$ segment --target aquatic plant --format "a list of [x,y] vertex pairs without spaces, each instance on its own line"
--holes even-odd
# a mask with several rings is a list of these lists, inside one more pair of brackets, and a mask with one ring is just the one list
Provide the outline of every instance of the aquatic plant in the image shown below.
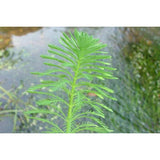
[[[139,104],[141,107],[150,118],[148,121],[146,117],[143,121],[147,127],[148,125],[148,130],[146,131],[153,132],[159,132],[160,128],[159,126],[160,108],[158,107],[160,102],[159,100],[160,86],[160,78],[159,80],[160,74],[160,53],[159,40],[149,40],[144,37],[140,42],[140,43],[135,44],[133,43],[130,47],[129,53],[127,58],[129,59],[130,63],[133,67],[133,77],[135,77],[133,84],[136,86],[136,90],[141,94],[141,100],[138,101],[142,102]],[[143,117],[142,115],[141,118]]]
[[49,48],[48,52],[52,55],[51,56],[45,55],[41,55],[42,59],[47,59],[50,61],[43,64],[54,68],[43,72],[33,72],[32,74],[51,78],[48,80],[41,81],[41,84],[29,88],[28,92],[35,94],[38,94],[46,96],[44,99],[41,99],[36,102],[39,106],[38,108],[32,106],[32,108],[24,112],[31,119],[35,119],[50,125],[47,127],[47,132],[60,133],[94,132],[103,133],[111,132],[111,131],[104,122],[102,122],[101,118],[105,119],[106,118],[103,112],[105,109],[112,113],[112,109],[104,105],[101,101],[106,97],[115,100],[117,100],[108,94],[115,92],[113,90],[103,85],[97,84],[95,82],[96,79],[103,81],[107,79],[117,79],[112,75],[111,71],[116,69],[108,66],[111,64],[104,60],[112,58],[108,54],[108,53],[101,50],[107,46],[99,41],[99,39],[96,39],[84,32],[80,32],[75,30],[73,34],[69,31],[70,36],[63,32],[63,37],[60,38],[60,44],[63,46],[61,47],[49,44]]
[[22,61],[21,57],[22,51],[21,51],[18,53],[15,52],[11,49],[13,48],[6,48],[8,49],[3,50],[5,49],[1,49],[0,52],[0,70],[9,70],[13,68],[15,68],[15,64],[17,64],[21,59]]
[[17,121],[19,121],[18,114],[18,112],[22,112],[22,110],[20,106],[18,105],[17,101],[20,101],[15,94],[12,90],[7,90],[1,86],[0,87],[0,118],[7,115],[8,116],[12,116],[13,118],[13,132],[16,132],[17,128]]
[[[114,132],[119,133],[159,133],[160,131],[159,119],[160,115],[160,99],[158,94],[160,90],[159,84],[160,70],[160,59],[159,32],[155,33],[151,32],[151,28],[132,28],[132,32],[134,30],[135,35],[129,32],[130,37],[134,40],[133,42],[129,41],[128,44],[125,44],[128,40],[124,39],[124,47],[120,44],[122,50],[114,57],[114,65],[119,71],[115,73],[119,80],[111,82],[108,87],[112,88],[115,92],[115,97],[119,100],[113,102],[109,100],[105,99],[104,104],[108,106],[112,106],[113,113],[111,114],[105,111],[105,114],[108,119],[109,123],[107,123],[109,128],[114,128]],[[159,31],[158,27],[156,31]],[[139,37],[137,41],[137,36]]]
[[[6,117],[11,117],[10,121],[11,120],[13,120],[13,125],[12,132],[16,133],[23,132],[32,132],[29,130],[33,130],[36,131],[35,128],[36,127],[32,124],[35,124],[35,120],[29,121],[25,114],[23,114],[24,110],[27,106],[31,106],[35,99],[34,99],[33,95],[28,96],[26,101],[22,100],[27,96],[28,93],[26,91],[22,92],[23,87],[24,89],[24,85],[23,81],[20,81],[20,85],[18,86],[12,86],[12,88],[8,90],[9,89],[4,88],[2,84],[0,86],[0,120]],[[0,132],[3,132],[3,129],[0,126]]]

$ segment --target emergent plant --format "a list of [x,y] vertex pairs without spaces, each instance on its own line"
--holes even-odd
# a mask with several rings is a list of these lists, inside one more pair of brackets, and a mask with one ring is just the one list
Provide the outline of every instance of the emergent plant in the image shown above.
[[[112,109],[104,105],[102,101],[105,97],[116,100],[107,93],[113,93],[113,90],[108,88],[105,86],[96,83],[96,79],[103,81],[107,79],[116,79],[110,71],[115,70],[115,68],[109,67],[110,63],[106,62],[106,60],[111,58],[108,53],[101,50],[107,46],[99,41],[99,39],[96,39],[84,32],[80,32],[75,30],[73,35],[70,31],[69,34],[63,33],[63,37],[60,38],[60,43],[62,47],[54,46],[56,45],[48,44],[49,48],[48,52],[52,55],[51,56],[45,55],[41,55],[42,58],[46,59],[50,62],[45,62],[44,64],[51,67],[51,69],[44,72],[34,72],[35,75],[50,77],[50,79],[42,81],[41,84],[31,87],[28,92],[36,94],[42,94],[48,97],[41,99],[36,102],[40,107],[37,108],[35,107],[25,112],[29,118],[38,120],[39,121],[47,123],[51,126],[47,128],[47,132],[60,133],[94,132],[103,133],[111,132],[111,131],[102,120],[105,116],[103,112],[106,110],[112,112]],[[47,115],[42,117],[37,115]],[[59,124],[57,123],[62,122]]]

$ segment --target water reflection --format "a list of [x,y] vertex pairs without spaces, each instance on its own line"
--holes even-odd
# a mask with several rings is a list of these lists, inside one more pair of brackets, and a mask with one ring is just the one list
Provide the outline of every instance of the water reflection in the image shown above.
[[[12,119],[4,118],[4,116],[9,114],[4,115],[2,111],[7,110],[15,110],[24,109],[29,105],[33,105],[36,97],[32,95],[29,95],[25,92],[27,88],[35,83],[39,83],[39,77],[36,78],[29,73],[38,70],[44,70],[45,68],[40,57],[41,54],[47,54],[47,49],[48,43],[52,43],[58,41],[57,37],[61,36],[60,35],[62,31],[66,30],[63,28],[39,28],[41,27],[33,28],[17,28],[1,28],[0,33],[4,39],[6,36],[11,41],[3,39],[3,42],[7,42],[1,45],[3,49],[0,50],[0,106],[1,110],[0,112],[0,116],[2,120],[0,126],[6,126],[6,129],[0,127],[0,132],[13,132],[13,128],[15,124],[9,123],[14,125],[12,126],[8,125],[8,121],[13,121],[15,115],[13,112],[11,115]],[[30,132],[32,131],[36,132],[36,125],[34,121],[28,124],[25,117],[21,114],[17,114],[17,120],[16,124],[17,128],[17,132]]]
[[0,27],[0,49],[4,49],[8,47],[12,47],[13,46],[12,39],[12,35],[20,36],[24,35],[28,33],[34,32],[42,28],[40,27]]
[[41,27],[0,27],[0,70],[2,69],[7,70],[12,69],[16,63],[20,60],[22,60],[21,56],[23,52],[23,50],[17,52],[13,50],[14,45],[13,44],[13,35],[16,36],[22,36],[27,34],[30,33],[37,31],[41,29]]

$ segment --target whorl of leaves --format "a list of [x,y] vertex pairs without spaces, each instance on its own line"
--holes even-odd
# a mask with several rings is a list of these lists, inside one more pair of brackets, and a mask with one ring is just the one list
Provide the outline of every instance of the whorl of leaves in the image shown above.
[[[52,126],[48,130],[48,132],[59,133],[65,133],[90,132],[106,133],[112,131],[100,120],[105,117],[103,111],[107,110],[111,112],[113,111],[102,103],[101,104],[99,99],[102,99],[106,97],[114,100],[116,99],[112,97],[107,93],[113,93],[113,90],[107,87],[100,84],[97,84],[93,81],[96,79],[102,80],[111,79],[116,79],[111,72],[114,68],[107,66],[111,64],[104,61],[111,58],[107,53],[101,50],[106,47],[106,44],[100,43],[99,40],[94,38],[86,33],[75,30],[73,34],[69,32],[70,35],[63,33],[63,37],[60,38],[60,43],[63,47],[54,46],[56,45],[48,44],[49,48],[48,52],[52,55],[51,56],[45,55],[40,55],[44,59],[49,59],[49,62],[45,62],[44,64],[49,66],[52,68],[42,73],[38,72],[31,73],[41,76],[50,76],[50,81],[42,81],[41,84],[31,87],[27,92],[38,94],[42,94],[48,96],[49,98],[38,100],[37,104],[41,106],[40,108],[34,108],[25,112],[29,118],[38,120],[42,122],[47,123]],[[55,122],[50,119],[35,116],[38,114],[45,114],[55,116],[62,120],[64,125],[60,126],[57,123],[57,119]],[[89,96],[89,93],[92,93],[96,98]],[[57,93],[61,91],[63,95],[62,97]],[[43,88],[49,88],[44,92]],[[88,111],[88,107],[93,108],[89,110]],[[47,108],[42,106],[49,106]]]

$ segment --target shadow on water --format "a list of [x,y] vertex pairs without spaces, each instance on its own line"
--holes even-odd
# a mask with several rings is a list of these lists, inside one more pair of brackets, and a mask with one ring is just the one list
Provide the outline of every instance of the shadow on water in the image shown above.
[[[112,57],[112,66],[118,69],[114,74],[120,79],[105,82],[99,81],[97,82],[105,85],[111,88],[115,91],[114,95],[119,101],[112,101],[108,99],[104,99],[103,103],[112,108],[114,112],[110,113],[106,112],[106,119],[103,121],[115,132],[124,132],[122,133],[130,132],[132,133],[137,132],[160,132],[159,123],[160,111],[158,107],[160,102],[160,82],[159,77],[160,69],[160,50],[159,45],[160,28],[118,28],[114,27],[110,28],[101,27],[83,28],[79,27],[78,30],[87,32],[108,45],[106,49]],[[40,124],[33,120],[33,121],[28,122],[27,118],[20,112],[15,112],[15,111],[24,109],[29,106],[31,107],[36,105],[35,100],[40,97],[26,93],[26,91],[29,87],[42,81],[44,79],[30,74],[30,72],[39,71],[44,71],[48,67],[43,65],[43,61],[40,57],[41,54],[47,54],[48,45],[49,43],[59,45],[58,41],[63,32],[74,31],[74,27],[66,28],[61,28],[19,27],[2,27],[0,30],[0,106],[0,112],[7,110],[14,110],[14,112],[6,114],[0,114],[0,132],[41,132],[43,129]]]

